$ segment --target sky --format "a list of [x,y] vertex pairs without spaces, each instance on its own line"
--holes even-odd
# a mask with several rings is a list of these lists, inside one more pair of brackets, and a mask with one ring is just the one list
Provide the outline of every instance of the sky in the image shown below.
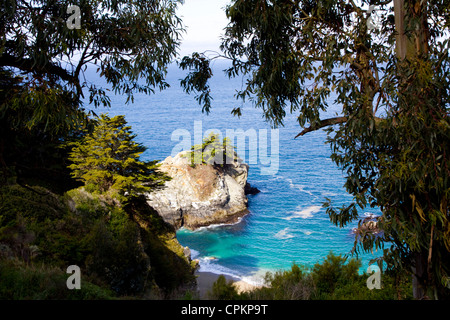
[[209,50],[219,51],[220,42],[220,36],[224,34],[224,29],[228,22],[225,13],[225,6],[230,3],[230,0],[185,0],[183,5],[180,5],[177,14],[182,19],[187,32],[183,34],[183,39],[180,50],[181,56],[187,55],[193,52],[202,52]]

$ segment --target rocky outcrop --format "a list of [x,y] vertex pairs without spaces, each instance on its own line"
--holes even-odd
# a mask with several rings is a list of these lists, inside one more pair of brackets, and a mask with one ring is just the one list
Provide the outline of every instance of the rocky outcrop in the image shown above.
[[208,164],[203,164],[192,167],[184,151],[173,157],[169,157],[160,163],[159,170],[170,176],[171,180],[166,183],[164,188],[147,194],[147,203],[157,211],[164,220],[178,229],[183,226],[190,229],[220,223],[231,223],[248,213],[247,206],[247,199],[245,190],[255,190],[247,184],[248,170],[249,166],[240,160],[232,164],[226,164],[222,167]]
[[363,238],[366,234],[370,234],[377,235],[379,234],[383,231],[380,229],[379,222],[381,218],[382,217],[379,217],[374,215],[370,215],[361,220],[357,227],[352,229],[353,233],[357,234]]

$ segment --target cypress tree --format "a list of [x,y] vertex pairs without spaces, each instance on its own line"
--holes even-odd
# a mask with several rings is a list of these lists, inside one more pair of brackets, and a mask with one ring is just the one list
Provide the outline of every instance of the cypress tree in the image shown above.
[[162,185],[167,178],[161,173],[157,171],[157,161],[141,161],[140,156],[147,148],[133,140],[137,137],[132,132],[123,115],[112,117],[102,114],[93,132],[78,141],[71,143],[72,147],[69,159],[72,163],[69,167],[72,171],[73,177],[84,182],[89,191],[109,195],[116,198],[121,202]]

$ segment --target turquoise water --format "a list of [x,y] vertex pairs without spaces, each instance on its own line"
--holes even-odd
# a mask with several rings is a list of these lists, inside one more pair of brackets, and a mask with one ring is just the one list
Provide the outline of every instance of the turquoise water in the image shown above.
[[[238,224],[223,226],[214,226],[193,231],[182,229],[176,233],[180,243],[191,248],[193,258],[200,259],[200,271],[228,274],[256,282],[260,275],[268,270],[288,269],[293,262],[309,266],[321,261],[331,250],[337,254],[348,254],[353,245],[352,225],[342,229],[332,225],[322,205],[326,197],[331,199],[336,207],[351,201],[351,197],[344,191],[344,175],[329,158],[331,153],[329,145],[325,144],[326,136],[325,131],[316,131],[294,140],[300,130],[295,115],[287,115],[284,127],[279,128],[279,163],[269,175],[264,170],[270,167],[259,155],[256,163],[251,163],[248,181],[260,190],[259,194],[249,196],[249,213]],[[136,95],[134,104],[125,106],[125,97],[111,96],[112,109],[96,109],[97,113],[107,111],[110,115],[123,114],[137,135],[137,140],[149,148],[143,155],[144,160],[165,159],[180,142],[179,136],[171,137],[174,132],[188,132],[193,144],[195,133],[195,121],[201,124],[202,134],[213,128],[225,134],[226,130],[252,129],[266,137],[269,145],[276,140],[269,124],[262,119],[262,110],[254,108],[251,104],[243,106],[243,116],[238,118],[229,114],[233,108],[242,104],[233,97],[236,89],[241,89],[242,79],[228,80],[221,71],[225,68],[225,62],[217,61],[214,66],[214,77],[211,84],[212,93],[214,97],[212,111],[209,115],[201,114],[201,109],[192,96],[185,95],[177,82],[184,74],[176,68],[170,68],[168,78],[171,88],[153,95]],[[247,140],[245,155],[239,154],[247,162],[252,159],[249,152],[250,147]],[[275,148],[269,148],[268,154],[272,164],[276,163]],[[362,256],[363,264],[362,270],[366,270],[372,254]],[[378,210],[369,208],[360,214],[379,214]],[[330,108],[329,113],[333,114],[339,110]]]

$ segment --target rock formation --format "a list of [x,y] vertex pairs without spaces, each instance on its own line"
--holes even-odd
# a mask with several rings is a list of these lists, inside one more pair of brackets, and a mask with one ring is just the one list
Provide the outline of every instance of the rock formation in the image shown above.
[[173,157],[169,157],[160,163],[159,170],[170,176],[171,180],[166,183],[164,188],[147,194],[147,203],[156,210],[164,220],[178,229],[183,226],[190,229],[221,223],[231,223],[248,213],[247,204],[246,190],[254,194],[258,189],[250,187],[247,182],[248,172],[248,165],[239,160],[232,164],[226,164],[222,167],[208,164],[199,164],[194,167],[190,166],[190,158],[186,156],[187,152],[182,152]]

